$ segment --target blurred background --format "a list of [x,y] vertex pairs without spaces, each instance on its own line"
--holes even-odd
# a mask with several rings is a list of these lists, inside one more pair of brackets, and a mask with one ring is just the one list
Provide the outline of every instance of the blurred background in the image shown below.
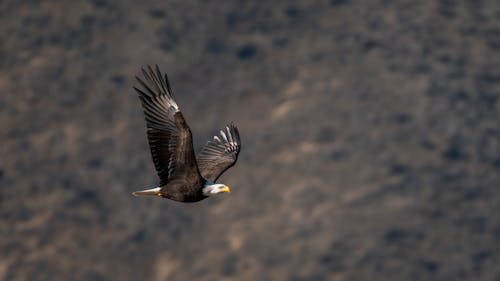
[[[292,280],[500,280],[500,18],[500,5],[497,0],[379,1],[336,0],[320,1],[152,1],[148,0],[14,1],[0,1],[0,280]],[[131,191],[158,185],[146,138],[143,114],[133,86],[134,77],[145,64],[158,64],[169,76],[177,100],[193,132],[197,152],[221,127],[233,120],[239,127],[244,142],[238,163],[219,180],[232,187],[232,194],[189,205],[156,198],[133,198]]]

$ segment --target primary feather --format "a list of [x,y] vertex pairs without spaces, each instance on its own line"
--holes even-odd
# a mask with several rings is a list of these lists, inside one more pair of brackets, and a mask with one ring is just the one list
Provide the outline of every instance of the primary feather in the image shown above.
[[214,182],[219,178],[221,174],[236,163],[241,145],[238,129],[231,123],[219,132],[221,136],[214,136],[212,141],[209,140],[198,156],[198,166],[201,173],[204,178]]

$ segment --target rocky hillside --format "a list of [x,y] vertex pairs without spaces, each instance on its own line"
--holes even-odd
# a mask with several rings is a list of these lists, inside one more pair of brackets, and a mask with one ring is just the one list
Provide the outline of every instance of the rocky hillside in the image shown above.
[[[465,1],[369,1],[347,0],[313,1],[164,1],[100,0],[78,1],[3,0],[0,5],[0,280],[201,280],[371,280],[500,280],[500,12],[497,0]],[[221,127],[233,120],[240,128],[243,144],[239,162],[220,179],[232,187],[232,194],[193,204],[182,204],[157,198],[132,198],[131,191],[154,186],[158,183],[145,136],[145,124],[138,99],[132,88],[141,65],[158,64],[169,76],[177,99],[192,129],[197,150]]]

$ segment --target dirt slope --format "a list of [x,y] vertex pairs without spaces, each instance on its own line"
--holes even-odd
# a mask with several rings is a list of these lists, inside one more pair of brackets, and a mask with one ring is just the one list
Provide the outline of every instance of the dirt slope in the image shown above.
[[[500,276],[500,52],[500,5],[495,1],[365,1],[343,0],[319,1],[108,1],[6,1],[0,4],[0,280],[373,280],[498,280]],[[157,182],[145,136],[145,126],[139,102],[131,87],[140,66],[155,62],[168,72],[176,97],[192,129],[197,149],[219,128],[232,120],[239,125],[244,145],[237,165],[220,179],[232,187],[232,194],[185,206],[168,200],[134,198],[129,193],[140,188],[154,187]]]

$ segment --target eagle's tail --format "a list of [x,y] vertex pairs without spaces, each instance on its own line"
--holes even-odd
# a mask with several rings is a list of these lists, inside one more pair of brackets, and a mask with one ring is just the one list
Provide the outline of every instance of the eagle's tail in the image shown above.
[[138,191],[133,192],[132,194],[135,196],[159,196],[161,188],[160,187],[156,187],[158,188],[149,189]]

